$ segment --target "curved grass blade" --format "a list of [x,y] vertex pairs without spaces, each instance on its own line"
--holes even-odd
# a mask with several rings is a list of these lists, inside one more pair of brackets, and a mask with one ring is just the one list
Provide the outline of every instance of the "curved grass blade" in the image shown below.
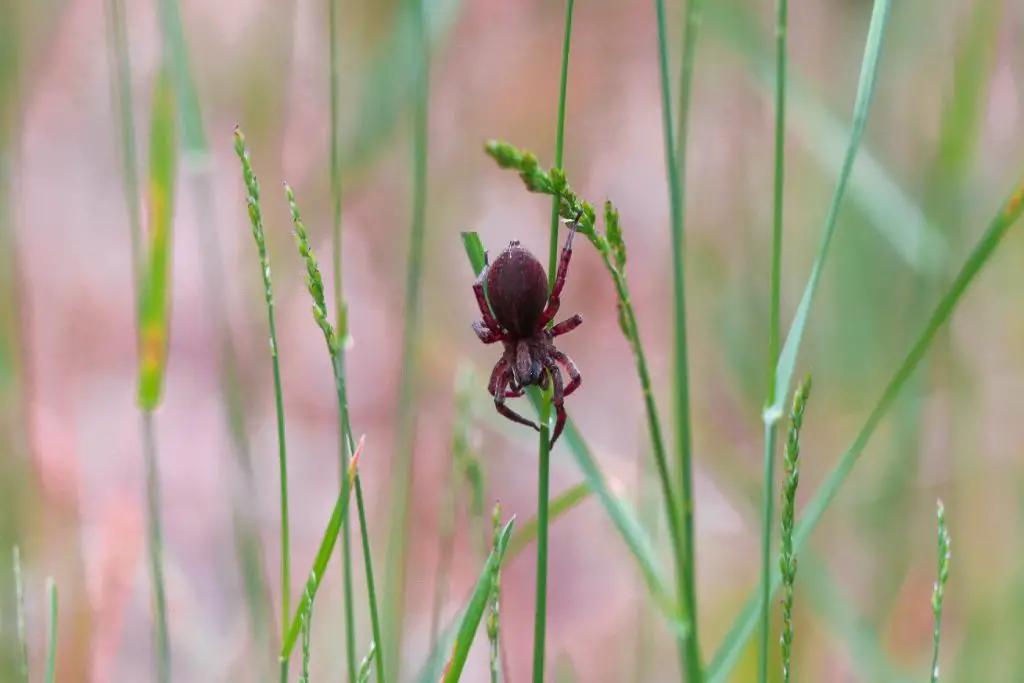
[[874,6],[867,36],[859,84],[855,101],[852,130],[838,181],[827,216],[820,247],[798,308],[778,361],[774,386],[774,396],[764,412],[765,424],[772,424],[782,417],[794,370],[800,345],[813,300],[836,227],[839,210],[863,134],[875,87],[884,32],[891,10],[891,0],[878,0]]
[[[305,588],[302,598],[297,606],[281,648],[280,659],[285,661],[289,658],[299,636],[303,620],[310,608],[332,554],[340,533],[341,527],[350,507],[351,492],[354,487],[350,485],[340,492],[324,534]],[[356,447],[350,465],[350,480],[354,477],[355,469],[365,441],[363,436]]]
[[[798,554],[846,480],[874,432],[925,355],[938,332],[949,319],[969,286],[989,260],[1013,223],[1024,213],[1024,180],[1008,198],[992,220],[945,294],[933,311],[924,329],[891,379],[851,445],[805,507],[793,534],[793,550]],[[747,641],[756,627],[756,621],[761,605],[761,596],[759,591],[744,607],[735,624],[723,641],[708,671],[708,683],[724,683]],[[777,567],[771,578],[771,594],[779,588],[780,576]]]
[[464,614],[452,648],[452,654],[445,668],[442,683],[454,683],[459,680],[469,654],[472,643],[487,606],[495,575],[499,569],[509,542],[515,518],[512,517],[502,530],[495,547],[491,552],[484,568],[478,580]]
[[[940,273],[949,262],[949,245],[939,229],[929,221],[923,209],[905,192],[874,154],[866,149],[861,149],[850,173],[848,189],[849,198],[866,217],[869,223],[909,267],[920,273]],[[786,80],[787,126],[793,134],[804,141],[804,147],[821,168],[839,178],[852,126],[828,109],[807,85],[796,65],[790,65]],[[744,59],[766,96],[778,87],[773,63],[770,45],[746,12],[739,11],[725,3],[709,3],[705,15],[708,26],[725,40],[734,53]]]

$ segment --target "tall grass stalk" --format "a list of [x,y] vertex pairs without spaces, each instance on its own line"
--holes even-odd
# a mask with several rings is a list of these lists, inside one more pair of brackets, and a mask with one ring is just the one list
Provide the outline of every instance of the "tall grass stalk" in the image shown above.
[[412,482],[412,459],[417,423],[416,388],[418,373],[418,360],[417,356],[426,224],[428,164],[430,50],[425,0],[406,0],[414,3],[415,36],[419,53],[413,121],[412,216],[406,265],[405,299],[401,361],[402,370],[398,401],[397,435],[390,500],[391,504],[384,603],[385,630],[389,647],[386,668],[395,681],[401,679],[400,654],[402,650],[407,541],[408,537],[408,505]]
[[[770,405],[776,392],[776,376],[774,370],[778,362],[780,341],[782,248],[784,211],[785,134],[788,12],[788,0],[776,0],[775,108],[774,141],[772,251],[770,275],[768,392],[765,404]],[[768,644],[770,629],[770,601],[768,593],[771,568],[771,547],[774,512],[775,463],[777,450],[777,421],[767,419],[764,423],[764,466],[762,504],[761,572],[760,581],[762,593],[761,624],[758,658],[758,683],[765,683],[768,675]],[[785,676],[788,682],[789,665],[784,665]]]
[[[348,409],[347,388],[341,348],[346,338],[329,323],[323,280],[292,190],[286,184],[285,191],[290,207],[296,242],[307,269],[307,288],[313,301],[313,317],[324,336],[332,366],[336,390],[340,424],[344,430],[340,437],[349,447],[341,450],[344,456],[351,451],[352,457],[345,460],[338,504],[318,553],[312,576],[322,575],[335,543],[335,537],[344,526],[348,511],[351,489],[355,488],[357,511],[359,516],[372,630],[377,655],[376,660],[378,680],[385,681],[379,613],[362,489],[356,462],[363,446],[363,438],[357,445],[354,441]],[[295,639],[297,622],[294,618],[282,651],[282,658],[286,656]],[[301,617],[305,605],[300,605],[295,618]],[[319,578],[311,588],[314,594],[319,582]],[[345,609],[355,609],[350,605]]]
[[[547,577],[549,542],[550,455],[550,428],[551,400],[548,392],[544,392],[540,421],[538,464],[538,511],[537,515],[538,523],[534,618],[533,667],[532,683],[543,683],[545,670],[547,603]],[[555,153],[555,166],[561,169],[563,162],[564,136],[568,73],[569,68],[574,0],[566,0],[557,118]],[[559,218],[560,200],[557,196],[552,198],[548,268],[548,287],[551,292],[556,278],[559,259]]]
[[[337,351],[339,358],[338,364],[344,378],[346,370],[345,351],[348,340],[347,308],[342,291],[342,257],[343,253],[340,118],[340,74],[339,29],[340,9],[338,0],[327,0],[328,20],[329,67],[330,163],[330,177],[332,204],[332,269],[333,291],[338,332],[342,341]],[[345,601],[346,647],[349,681],[356,680],[356,642],[350,520],[346,517],[342,530],[342,550],[343,578]],[[339,437],[340,477],[347,475],[345,465],[351,453],[351,438],[346,409],[341,414],[339,421]]]
[[938,662],[943,604],[945,586],[948,580],[951,555],[950,545],[951,541],[946,522],[944,506],[940,499],[937,504],[938,538],[938,550],[937,577],[933,588],[932,605],[934,621],[932,665],[930,671],[930,683],[937,683],[939,678],[939,666]]
[[684,272],[685,164],[690,98],[694,58],[699,25],[700,0],[690,0],[687,6],[679,99],[678,121],[674,137],[670,94],[665,0],[655,0],[657,23],[663,138],[670,204],[673,272],[673,390],[676,443],[679,508],[682,560],[676,562],[676,589],[684,627],[680,645],[682,669],[689,683],[700,683],[703,676],[698,633],[695,581],[696,565],[693,534],[692,461],[692,441],[689,402],[689,385]]
[[794,393],[784,460],[785,479],[783,484],[780,529],[780,553],[779,564],[784,593],[782,604],[783,629],[780,641],[784,683],[790,683],[793,630],[792,611],[794,599],[794,586],[797,569],[797,561],[793,546],[793,532],[795,521],[795,503],[799,480],[800,433],[802,428],[804,414],[811,388],[811,378],[809,374]]
[[47,631],[46,667],[44,679],[45,683],[55,683],[56,657],[58,641],[58,615],[59,609],[57,585],[52,577],[47,577],[46,582],[49,606],[49,617]]
[[[274,306],[270,259],[267,247],[260,201],[260,184],[252,169],[249,155],[242,132],[236,127],[234,134],[235,151],[241,162],[244,183],[247,190],[247,207],[260,263],[267,311],[277,427],[279,466],[281,540],[280,544],[281,618],[282,642],[285,636],[291,611],[290,598],[290,526],[289,521],[287,453],[282,384],[279,359],[275,310]],[[281,683],[287,680],[288,664],[286,660],[280,664]]]

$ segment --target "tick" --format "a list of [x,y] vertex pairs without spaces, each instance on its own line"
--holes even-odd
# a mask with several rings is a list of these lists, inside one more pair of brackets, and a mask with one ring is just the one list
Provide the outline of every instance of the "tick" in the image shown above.
[[[505,399],[523,396],[526,386],[534,385],[546,390],[550,384],[553,388],[552,403],[556,412],[556,422],[550,443],[552,447],[564,429],[566,418],[563,400],[581,385],[581,375],[574,361],[556,347],[554,339],[573,330],[583,322],[582,316],[576,314],[549,328],[548,324],[557,314],[572,252],[572,242],[578,226],[578,218],[569,224],[569,233],[562,251],[554,284],[549,294],[547,277],[543,267],[534,255],[515,239],[490,264],[485,251],[484,267],[472,286],[483,318],[473,322],[472,328],[483,344],[503,343],[503,353],[491,372],[488,391],[494,398],[496,410],[509,420],[539,430],[538,424],[521,416],[506,405]],[[565,386],[559,365],[567,371],[570,381]]]

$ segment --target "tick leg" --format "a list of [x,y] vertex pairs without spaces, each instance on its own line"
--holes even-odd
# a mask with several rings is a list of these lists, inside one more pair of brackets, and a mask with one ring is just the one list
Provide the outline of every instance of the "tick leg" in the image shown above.
[[569,224],[569,235],[562,251],[555,281],[552,288],[547,305],[538,324],[538,328],[545,326],[552,320],[557,313],[560,306],[560,294],[565,284],[567,272],[572,252],[572,241],[577,229],[577,221]]
[[[504,404],[512,374],[510,369],[504,361],[499,361],[499,365],[502,366],[499,373],[496,365],[496,372],[497,380],[494,379],[495,375],[492,375],[492,380],[494,400],[496,409],[499,413],[508,419],[519,424],[531,427],[538,431],[540,430],[539,426],[533,422],[523,417]],[[522,388],[517,389],[521,394]]]
[[573,330],[577,327],[582,324],[583,320],[582,315],[577,314],[553,326],[550,331],[552,337],[556,337],[567,333]]
[[582,379],[581,374],[573,360],[564,353],[554,348],[550,353],[551,357],[565,368],[570,378],[570,383],[564,388],[564,396],[568,396],[574,392],[581,384]]
[[556,422],[549,447],[553,447],[563,430],[566,422],[566,413],[564,407],[564,399],[565,393],[561,374],[556,364],[553,360],[549,360],[547,364],[553,387],[552,396],[552,403],[556,412]]

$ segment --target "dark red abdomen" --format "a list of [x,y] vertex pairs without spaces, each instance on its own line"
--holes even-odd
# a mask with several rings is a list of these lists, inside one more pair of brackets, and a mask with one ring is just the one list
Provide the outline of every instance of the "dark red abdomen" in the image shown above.
[[495,317],[502,326],[518,338],[532,335],[546,305],[548,297],[547,277],[541,264],[531,253],[516,242],[512,242],[490,266],[486,281],[488,299]]

